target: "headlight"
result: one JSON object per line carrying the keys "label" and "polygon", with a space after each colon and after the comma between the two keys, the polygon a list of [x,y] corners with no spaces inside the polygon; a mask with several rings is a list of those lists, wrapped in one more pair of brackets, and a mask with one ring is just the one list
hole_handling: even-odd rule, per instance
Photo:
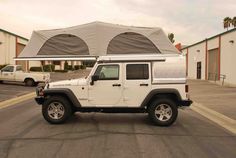
{"label": "headlight", "polygon": [[39,96],[43,96],[44,94],[44,87],[42,86],[40,86],[36,88],[36,95]]}

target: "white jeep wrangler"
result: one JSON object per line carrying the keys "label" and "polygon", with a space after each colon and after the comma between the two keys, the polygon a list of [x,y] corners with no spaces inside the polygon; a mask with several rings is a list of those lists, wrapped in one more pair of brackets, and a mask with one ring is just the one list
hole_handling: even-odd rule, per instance
{"label": "white jeep wrangler", "polygon": [[99,57],[89,76],[85,78],[48,83],[45,87],[38,87],[36,90],[37,96],[35,99],[37,103],[42,105],[42,113],[44,117],[49,123],[58,124],[65,122],[74,112],[109,112],[113,113],[117,112],[134,113],[148,113],[153,122],[157,125],[164,126],[170,125],[176,120],[178,113],[178,107],[185,106],[190,106],[192,102],[188,97],[188,85],[186,85],[186,79],[185,58],[180,55],[127,55],[123,56],[107,56]]}

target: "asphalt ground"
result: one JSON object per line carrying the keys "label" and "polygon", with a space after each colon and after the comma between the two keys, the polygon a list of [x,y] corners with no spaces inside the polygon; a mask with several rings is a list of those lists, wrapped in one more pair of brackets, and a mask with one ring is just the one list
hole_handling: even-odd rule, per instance
{"label": "asphalt ground", "polygon": [[109,158],[113,157],[122,158],[159,158],[185,158],[189,157],[194,158],[236,158],[236,137],[228,131],[195,112],[190,109],[179,110],[179,115],[176,123],[169,127],[162,127],[154,126],[149,120],[146,114],[113,114],[91,113],[76,113],[67,123],[60,125],[52,125],[47,123],[43,118],[41,112],[41,107],[37,105],[32,99],[26,101],[0,110],[0,157],[3,158],[29,158],[42,158],[62,157],[73,158]]}
{"label": "asphalt ground", "polygon": [[216,111],[233,119],[236,120],[236,87],[223,86],[219,85],[203,80],[188,80],[188,84],[190,85],[189,90],[190,88],[190,96],[195,102],[203,104],[204,106]]}
{"label": "asphalt ground", "polygon": [[19,97],[19,96],[27,94],[34,91],[35,89],[35,87],[29,87],[23,86],[25,85],[21,83],[7,82],[3,82],[5,83],[0,83],[0,102],[13,98]]}

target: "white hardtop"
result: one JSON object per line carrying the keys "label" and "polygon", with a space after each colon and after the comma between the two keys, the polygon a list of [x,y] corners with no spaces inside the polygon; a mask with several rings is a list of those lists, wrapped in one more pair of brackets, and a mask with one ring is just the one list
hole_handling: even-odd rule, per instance
{"label": "white hardtop", "polygon": [[156,55],[117,55],[105,56],[101,56],[96,60],[99,62],[104,62],[115,61],[119,62],[120,61],[125,61],[123,62],[128,61],[164,61],[168,58],[174,58],[183,57],[182,55],[178,54],[158,54]]}

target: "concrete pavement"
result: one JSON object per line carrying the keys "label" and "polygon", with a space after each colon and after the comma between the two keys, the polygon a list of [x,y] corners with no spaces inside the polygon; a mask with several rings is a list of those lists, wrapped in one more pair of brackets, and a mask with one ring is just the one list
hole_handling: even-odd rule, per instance
{"label": "concrete pavement", "polygon": [[236,120],[236,87],[230,87],[217,85],[204,80],[188,80],[188,84],[190,85],[189,90],[190,88],[190,96],[193,101],[201,104],[208,108],[209,108],[235,120]]}

